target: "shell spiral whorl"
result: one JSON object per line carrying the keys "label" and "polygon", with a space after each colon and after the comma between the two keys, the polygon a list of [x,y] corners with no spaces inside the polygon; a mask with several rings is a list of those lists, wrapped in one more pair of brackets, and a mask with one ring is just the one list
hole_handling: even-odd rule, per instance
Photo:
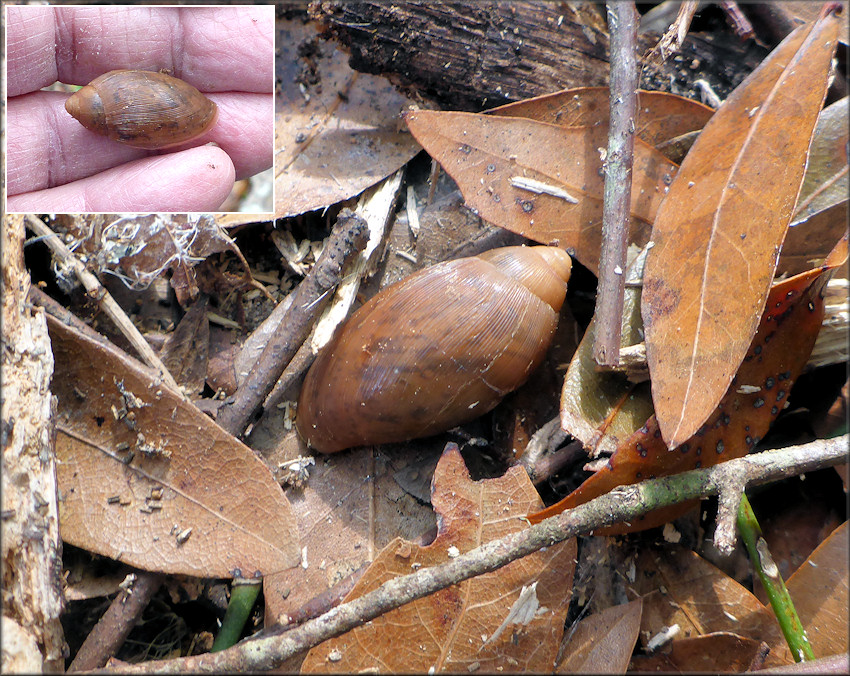
{"label": "shell spiral whorl", "polygon": [[504,395],[522,385],[545,355],[555,331],[572,265],[567,253],[554,247],[506,247],[472,257],[442,263],[414,274],[378,293],[351,316],[312,365],[301,388],[296,423],[297,429],[309,445],[327,454],[360,445],[396,442],[442,432],[492,410]]}

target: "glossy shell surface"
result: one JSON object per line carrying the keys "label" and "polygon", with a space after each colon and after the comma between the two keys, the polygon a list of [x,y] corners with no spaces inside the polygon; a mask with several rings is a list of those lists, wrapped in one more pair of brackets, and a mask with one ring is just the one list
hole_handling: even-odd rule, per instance
{"label": "glossy shell surface", "polygon": [[89,130],[125,144],[144,149],[158,149],[186,142],[203,134],[213,126],[217,118],[217,106],[194,87],[183,81],[161,73],[135,70],[115,70],[101,75],[72,95],[65,103],[65,110]]}
{"label": "glossy shell surface", "polygon": [[376,295],[352,315],[314,362],[305,380],[299,400],[296,422],[299,433],[315,449],[328,453],[359,445],[397,442],[442,432],[491,410],[506,394],[520,386],[544,357],[555,331],[571,268],[570,257],[555,247],[507,247],[469,258],[442,263],[412,275]]}

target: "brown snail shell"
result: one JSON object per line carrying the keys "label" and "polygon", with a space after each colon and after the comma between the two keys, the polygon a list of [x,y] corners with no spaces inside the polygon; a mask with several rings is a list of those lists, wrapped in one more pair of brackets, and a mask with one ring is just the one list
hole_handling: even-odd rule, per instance
{"label": "brown snail shell", "polygon": [[329,453],[360,445],[397,442],[441,432],[491,411],[504,395],[520,386],[543,359],[556,328],[572,265],[567,253],[555,247],[505,247],[474,257],[445,262],[414,274],[380,292],[353,314],[314,362],[305,379],[299,399],[296,426],[303,439],[320,452]]}
{"label": "brown snail shell", "polygon": [[89,130],[125,144],[144,149],[157,149],[186,142],[202,134],[212,127],[217,117],[217,106],[194,87],[183,81],[162,73],[137,70],[114,70],[101,75],[72,95],[65,103],[65,110]]}

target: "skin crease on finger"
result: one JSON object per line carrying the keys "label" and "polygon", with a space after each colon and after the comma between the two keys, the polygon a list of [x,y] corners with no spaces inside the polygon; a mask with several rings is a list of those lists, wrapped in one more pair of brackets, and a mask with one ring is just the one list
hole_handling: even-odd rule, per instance
{"label": "skin crease on finger", "polygon": [[228,155],[218,148],[205,146],[172,154],[138,160],[106,171],[98,175],[51,189],[10,197],[7,204],[10,211],[32,211],[48,200],[56,212],[111,211],[215,211],[226,198],[234,183],[235,171]]}
{"label": "skin crease on finger", "polygon": [[[86,130],[65,112],[63,106],[66,96],[53,92],[35,92],[9,101],[8,194],[13,195],[49,188],[92,176],[111,167],[139,158],[178,151],[210,141],[217,141],[236,166],[237,179],[252,175],[271,165],[271,144],[257,144],[251,140],[262,135],[249,132],[257,107],[265,105],[265,96],[253,94],[211,95],[220,107],[219,123],[206,135],[189,144],[162,151],[145,151],[113,142]],[[43,149],[36,161],[19,159],[25,157],[32,158],[31,147]],[[17,107],[26,107],[29,116],[17,115]],[[271,138],[271,120],[268,131],[262,132]],[[239,131],[249,129],[246,134]]]}

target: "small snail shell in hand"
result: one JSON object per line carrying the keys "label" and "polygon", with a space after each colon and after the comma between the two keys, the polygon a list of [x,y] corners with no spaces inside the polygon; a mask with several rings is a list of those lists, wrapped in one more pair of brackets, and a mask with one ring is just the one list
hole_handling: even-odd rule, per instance
{"label": "small snail shell in hand", "polygon": [[157,149],[186,142],[202,134],[212,127],[217,117],[217,106],[185,81],[160,73],[136,70],[114,70],[101,75],[72,95],[65,103],[66,111],[89,130],[125,144],[144,149]]}
{"label": "small snail shell in hand", "polygon": [[572,265],[567,253],[555,247],[508,247],[440,264],[414,274],[380,292],[358,310],[337,333],[309,370],[301,391],[296,418],[297,429],[309,445],[327,454],[360,445],[396,442],[439,433],[477,417],[494,408],[504,395],[520,386],[543,359],[556,328]]}

